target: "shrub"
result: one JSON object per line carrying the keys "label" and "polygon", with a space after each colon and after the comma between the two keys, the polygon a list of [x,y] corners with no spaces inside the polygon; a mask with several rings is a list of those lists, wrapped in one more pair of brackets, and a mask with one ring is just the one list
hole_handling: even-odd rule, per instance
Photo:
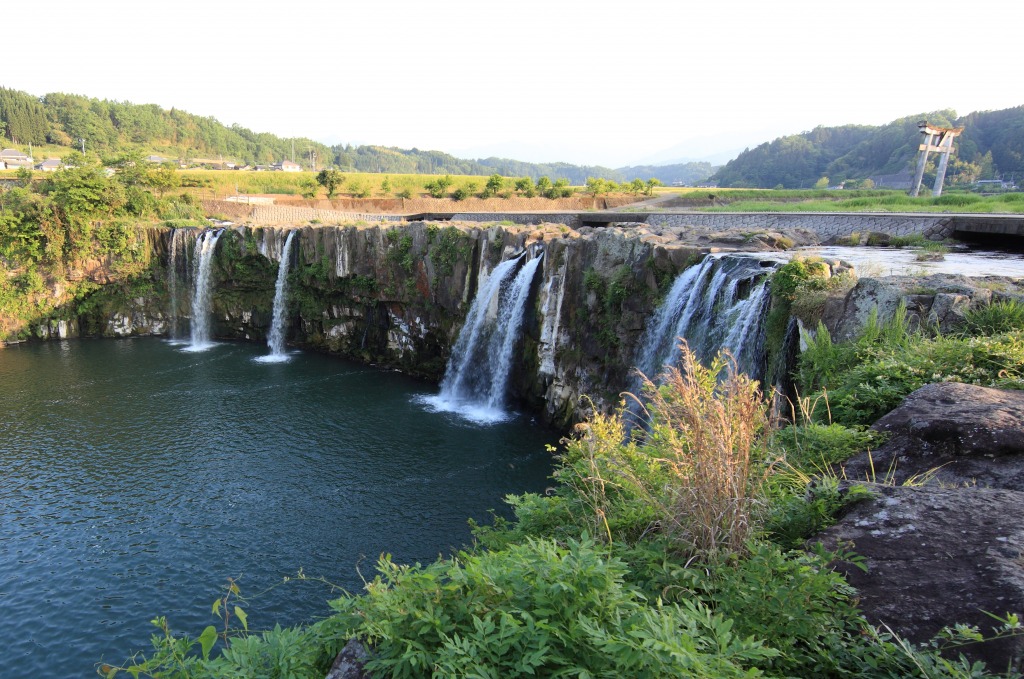
{"label": "shrub", "polygon": [[762,465],[769,419],[757,382],[736,371],[735,363],[728,354],[720,354],[705,368],[684,343],[681,347],[680,368],[669,367],[663,375],[660,387],[646,379],[644,392],[649,396],[650,430],[645,445],[647,450],[666,470],[669,480],[664,489],[649,488],[648,492],[659,513],[662,529],[673,535],[684,551],[703,553],[741,551],[757,527],[757,518],[766,468]]}
{"label": "shrub", "polygon": [[829,400],[832,414],[838,422],[854,424],[870,424],[897,406],[912,391],[932,382],[953,381],[992,387],[1024,388],[1024,337],[1020,331],[991,337],[964,338],[942,337],[917,342],[914,346],[881,352],[848,371],[830,392]]}
{"label": "shrub", "polygon": [[965,316],[964,331],[970,335],[993,335],[1016,330],[1024,330],[1024,303],[1013,299],[997,301],[980,307],[970,309]]}
{"label": "shrub", "polygon": [[639,591],[625,582],[629,566],[585,537],[560,546],[549,540],[529,540],[500,552],[468,555],[422,567],[399,566],[384,557],[378,565],[379,575],[367,585],[367,595],[335,601],[336,624],[370,642],[375,652],[366,669],[382,676],[474,676],[478,677],[545,676],[657,676],[685,671],[696,676],[748,676],[745,668],[779,653],[760,642],[732,634],[732,624],[699,602],[648,605]]}

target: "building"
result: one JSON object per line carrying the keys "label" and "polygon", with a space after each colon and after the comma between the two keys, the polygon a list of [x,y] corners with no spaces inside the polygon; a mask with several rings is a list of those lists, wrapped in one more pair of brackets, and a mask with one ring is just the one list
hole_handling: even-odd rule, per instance
{"label": "building", "polygon": [[33,165],[33,158],[20,151],[10,148],[0,150],[0,163],[7,169],[13,169],[23,167],[27,167],[31,169]]}
{"label": "building", "polygon": [[271,166],[273,170],[277,171],[294,172],[298,172],[302,169],[300,165],[290,160],[284,160],[279,163],[276,163]]}
{"label": "building", "polygon": [[35,169],[45,172],[54,172],[64,167],[60,158],[48,158],[35,166]]}

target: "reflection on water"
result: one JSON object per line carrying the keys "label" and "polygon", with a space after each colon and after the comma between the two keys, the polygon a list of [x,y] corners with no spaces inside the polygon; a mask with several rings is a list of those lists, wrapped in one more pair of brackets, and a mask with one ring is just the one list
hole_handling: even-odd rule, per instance
{"label": "reflection on water", "polygon": [[[356,566],[368,577],[382,551],[402,561],[429,561],[470,539],[466,518],[486,519],[489,508],[501,509],[504,494],[544,488],[551,463],[544,446],[557,436],[520,418],[484,427],[426,412],[417,401],[435,389],[400,375],[317,355],[294,353],[288,363],[255,364],[262,347],[221,343],[200,354],[157,340],[103,340],[16,346],[0,352],[0,636],[7,641],[7,667],[18,666],[17,676],[88,676],[99,659],[121,663],[131,651],[149,648],[150,619],[165,614],[175,630],[195,635],[211,622],[210,605],[228,576],[238,578],[244,594],[253,595],[302,569],[356,592],[362,587]],[[307,583],[290,583],[249,602],[250,626],[297,623],[325,613],[329,592]]]}

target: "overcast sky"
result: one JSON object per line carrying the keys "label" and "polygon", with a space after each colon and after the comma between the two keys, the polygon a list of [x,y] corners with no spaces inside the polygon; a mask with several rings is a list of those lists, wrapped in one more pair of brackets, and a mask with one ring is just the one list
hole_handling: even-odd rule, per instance
{"label": "overcast sky", "polygon": [[515,2],[370,0],[225,1],[49,0],[2,3],[4,47],[0,63],[0,85],[38,95],[59,92],[178,108],[259,131],[324,141],[436,149],[467,157],[498,155],[532,161],[559,161],[610,166],[727,153],[822,124],[882,124],[907,115],[951,107],[962,114],[1024,105],[1020,27],[1024,13],[1019,0],[991,0],[985,3],[884,1],[720,0],[700,4],[685,1],[519,0]]}

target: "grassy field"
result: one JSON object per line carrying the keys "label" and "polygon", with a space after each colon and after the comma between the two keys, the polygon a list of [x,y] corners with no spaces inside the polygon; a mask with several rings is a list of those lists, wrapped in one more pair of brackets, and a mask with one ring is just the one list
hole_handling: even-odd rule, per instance
{"label": "grassy field", "polygon": [[[268,172],[201,170],[185,170],[180,172],[183,187],[191,189],[205,197],[220,197],[238,194],[269,194],[302,195],[305,185],[315,181],[316,172]],[[368,198],[393,197],[406,190],[413,195],[425,192],[424,185],[437,179],[437,175],[420,175],[361,173],[342,173],[345,182],[336,190],[336,196],[350,196]],[[488,178],[484,176],[472,176],[452,175],[453,184],[449,191],[463,188],[470,192],[482,190]],[[317,185],[317,197],[323,197],[327,192]],[[389,185],[385,191],[385,180]]]}

